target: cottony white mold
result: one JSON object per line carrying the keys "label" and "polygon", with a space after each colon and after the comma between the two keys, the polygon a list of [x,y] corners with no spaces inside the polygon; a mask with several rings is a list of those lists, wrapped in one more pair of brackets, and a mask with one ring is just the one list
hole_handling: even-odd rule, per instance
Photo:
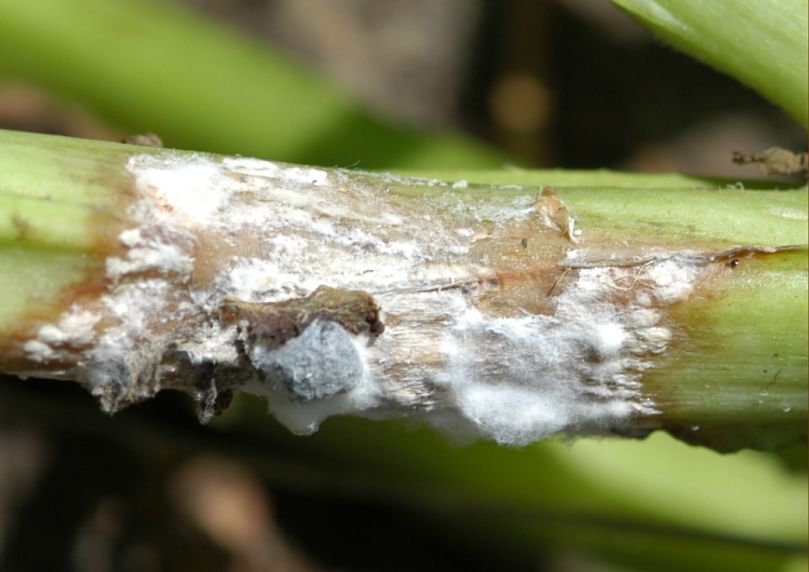
{"label": "cottony white mold", "polygon": [[23,350],[29,360],[40,362],[44,362],[62,357],[66,347],[81,347],[90,345],[95,339],[95,327],[100,319],[100,315],[84,309],[77,305],[73,305],[70,310],[63,314],[57,324],[47,324],[40,327],[36,339],[28,340],[23,346]]}
{"label": "cottony white mold", "polygon": [[[659,313],[630,302],[629,307],[612,301],[615,293],[637,270],[583,269],[578,280],[558,297],[555,315],[528,315],[506,318],[492,318],[469,306],[462,295],[455,293],[448,302],[451,325],[445,331],[441,345],[445,366],[435,373],[437,383],[446,388],[452,402],[467,423],[460,425],[505,444],[518,445],[529,443],[560,431],[579,431],[596,432],[615,426],[635,414],[654,415],[654,405],[640,398],[640,374],[653,365],[649,356],[662,352],[672,335],[667,328],[647,326],[659,322]],[[665,263],[649,275],[655,281],[652,290],[662,286],[679,293],[688,289],[690,282],[678,282],[690,276]],[[458,421],[442,413],[433,420],[437,424],[458,427]],[[668,290],[662,295],[670,299]]]}
{"label": "cottony white mold", "polygon": [[[503,206],[463,201],[442,182],[423,182],[448,189],[432,202],[428,218],[360,175],[287,166],[250,159],[217,159],[195,155],[133,156],[128,165],[140,197],[129,212],[134,224],[118,236],[126,254],[106,261],[110,286],[97,306],[71,309],[57,325],[44,327],[23,349],[31,359],[46,363],[69,345],[82,351],[75,372],[114,408],[120,396],[141,397],[159,389],[161,377],[176,373],[183,363],[207,373],[202,385],[227,377],[240,380],[243,390],[267,397],[271,411],[295,432],[309,433],[330,415],[416,416],[455,434],[489,437],[505,444],[520,445],[562,431],[599,431],[628,424],[634,414],[654,415],[656,407],[640,392],[640,377],[673,337],[659,308],[689,295],[698,272],[686,259],[653,260],[640,267],[581,267],[553,300],[553,313],[498,314],[481,303],[486,292],[496,292],[497,262],[473,256],[475,241],[488,236],[491,223],[508,226],[536,217],[535,197],[521,194]],[[387,328],[381,335],[350,332],[328,317],[302,325],[298,336],[281,343],[244,338],[245,324],[220,320],[218,310],[227,301],[272,303],[305,298],[321,286],[369,293],[380,307]],[[587,261],[586,250],[569,251],[566,261]],[[218,254],[201,262],[212,248]]]}

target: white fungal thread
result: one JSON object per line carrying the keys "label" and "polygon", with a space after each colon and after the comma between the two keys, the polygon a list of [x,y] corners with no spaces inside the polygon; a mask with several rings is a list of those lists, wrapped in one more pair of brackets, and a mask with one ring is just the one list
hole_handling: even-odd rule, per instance
{"label": "white fungal thread", "polygon": [[[622,283],[631,277],[631,270],[603,268],[582,270],[578,278],[557,300],[554,315],[526,314],[514,317],[493,317],[482,314],[460,293],[446,294],[447,325],[440,339],[440,366],[428,373],[419,360],[415,377],[432,376],[437,386],[444,388],[461,419],[441,411],[427,419],[438,425],[489,437],[505,444],[523,445],[561,431],[593,433],[606,430],[635,415],[654,415],[657,411],[653,403],[641,395],[640,374],[653,366],[652,356],[664,352],[672,336],[671,330],[661,324],[661,311],[647,307],[653,303],[668,303],[687,295],[693,282],[693,275],[667,261],[652,267],[643,290],[651,294],[619,303],[612,300],[616,292],[624,290]],[[387,352],[384,339],[372,351]]]}
{"label": "white fungal thread", "polygon": [[[449,433],[520,445],[560,432],[600,432],[627,425],[635,415],[655,415],[656,407],[642,392],[641,378],[674,337],[663,308],[690,295],[700,271],[691,259],[652,255],[643,265],[585,267],[591,256],[585,247],[569,250],[579,235],[564,202],[519,194],[502,205],[463,200],[468,183],[423,182],[441,189],[429,208],[416,211],[395,194],[399,180],[281,165],[252,159],[217,159],[204,156],[132,156],[127,166],[140,197],[129,210],[133,225],[118,236],[124,254],[107,259],[108,288],[95,306],[71,308],[56,324],[43,326],[22,350],[29,359],[44,364],[77,351],[76,367],[68,373],[87,383],[109,409],[152,394],[186,369],[203,372],[197,384],[200,398],[212,408],[221,379],[266,398],[273,413],[296,433],[312,433],[328,415],[417,416]],[[522,308],[498,309],[498,253],[479,252],[480,244],[497,239],[491,225],[530,225],[536,220],[544,241],[559,240],[559,253],[570,265],[545,301],[548,311]],[[322,286],[366,293],[380,308],[386,331],[374,330],[375,313],[354,332],[331,310],[316,319],[305,318],[318,309],[292,310],[289,300],[305,301]],[[244,333],[257,325],[240,317],[228,321],[219,315],[224,303],[232,300],[280,308],[266,339]]]}
{"label": "white fungal thread", "polygon": [[46,362],[50,360],[58,359],[64,355],[66,346],[83,347],[89,346],[95,340],[95,333],[94,329],[101,317],[97,314],[75,305],[63,315],[57,324],[47,324],[40,327],[36,338],[26,341],[23,346],[23,351],[28,358],[35,362]]}

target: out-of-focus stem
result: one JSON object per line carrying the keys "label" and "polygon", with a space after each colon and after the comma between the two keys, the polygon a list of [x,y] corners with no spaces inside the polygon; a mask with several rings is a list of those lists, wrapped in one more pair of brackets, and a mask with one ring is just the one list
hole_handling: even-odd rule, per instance
{"label": "out-of-focus stem", "polygon": [[169,145],[319,164],[354,164],[360,156],[364,168],[387,166],[393,161],[399,166],[497,166],[505,160],[501,153],[453,134],[425,134],[385,124],[321,78],[273,53],[270,49],[177,2],[142,0],[43,0],[21,3],[14,0],[0,0],[0,73],[34,84],[90,107],[123,128],[135,132],[145,129],[156,131]]}

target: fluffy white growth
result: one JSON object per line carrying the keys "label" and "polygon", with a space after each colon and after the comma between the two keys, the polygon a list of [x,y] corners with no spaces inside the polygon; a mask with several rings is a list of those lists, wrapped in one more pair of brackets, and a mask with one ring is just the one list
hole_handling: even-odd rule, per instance
{"label": "fluffy white growth", "polygon": [[148,210],[154,215],[169,223],[192,226],[208,224],[229,200],[230,185],[223,184],[223,175],[221,167],[206,157],[179,157],[174,160],[149,156],[136,156],[129,160],[129,169],[136,174],[138,187],[149,199]]}
{"label": "fluffy white growth", "polygon": [[[317,392],[299,380],[319,378],[321,356],[308,344],[287,347],[288,355],[254,348],[252,358],[258,368],[276,372],[269,382],[255,382],[248,390],[268,397],[270,407],[280,420],[298,432],[312,432],[327,415],[346,413],[374,414],[381,403],[414,404],[432,422],[449,430],[487,436],[505,444],[523,444],[560,431],[595,430],[655,409],[639,392],[639,374],[649,366],[643,357],[664,351],[672,335],[658,324],[660,313],[650,307],[655,300],[667,303],[689,294],[695,272],[672,260],[634,268],[590,268],[579,270],[577,281],[558,297],[555,315],[486,316],[474,305],[469,293],[457,287],[492,272],[464,260],[477,234],[472,228],[444,229],[439,217],[427,216],[423,222],[392,211],[373,194],[354,188],[356,203],[347,200],[342,186],[318,169],[291,168],[255,160],[225,159],[225,173],[215,184],[227,187],[224,204],[212,200],[218,220],[205,218],[213,209],[199,213],[206,224],[248,227],[267,244],[267,257],[235,257],[214,281],[214,291],[205,295],[205,307],[215,307],[217,298],[228,297],[250,301],[273,301],[308,295],[321,284],[371,292],[396,324],[369,347],[361,346],[362,379],[351,389],[315,399],[302,400],[301,395]],[[435,205],[475,223],[487,220],[504,224],[535,216],[535,197],[522,193],[506,204],[461,201],[456,194],[446,193]],[[628,309],[614,302],[614,293],[631,291],[642,278],[643,284]],[[336,381],[353,368],[333,365]],[[567,259],[586,259],[586,255],[574,250]],[[260,191],[260,204],[247,197]],[[298,399],[288,389],[298,384]]]}
{"label": "fluffy white growth", "polygon": [[627,334],[622,326],[616,323],[597,324],[594,328],[594,346],[599,355],[606,358],[607,357],[615,356],[622,348],[627,338]]}
{"label": "fluffy white growth", "polygon": [[208,292],[204,295],[213,294],[215,304],[220,298],[228,298],[249,301],[263,301],[268,302],[306,296],[321,284],[318,280],[301,277],[273,260],[253,257],[236,257],[231,260],[229,265],[215,279],[213,292]]}
{"label": "fluffy white growth", "polygon": [[55,355],[55,352],[50,345],[37,339],[25,341],[23,346],[23,350],[25,353],[27,358],[33,361],[42,362],[47,361]]}
{"label": "fluffy white growth", "polygon": [[95,333],[94,329],[100,317],[95,313],[85,310],[78,306],[73,306],[70,311],[61,317],[58,325],[46,325],[41,327],[38,334],[39,339],[47,343],[61,344],[66,343],[70,343],[80,345],[87,344],[91,342]]}
{"label": "fluffy white growth", "polygon": [[106,263],[106,275],[116,281],[128,274],[153,270],[166,274],[171,273],[179,273],[186,274],[191,272],[193,268],[193,258],[181,250],[178,246],[155,240],[141,242],[141,246],[128,249],[126,258],[107,258]]}
{"label": "fluffy white growth", "polygon": [[[451,400],[473,431],[505,444],[523,445],[561,431],[596,430],[626,419],[645,409],[640,403],[636,375],[631,375],[635,359],[629,352],[629,342],[632,338],[625,328],[619,309],[606,302],[594,305],[592,298],[609,294],[606,287],[595,293],[592,280],[585,279],[580,292],[575,286],[562,296],[556,316],[530,315],[508,318],[492,318],[469,306],[460,294],[451,301],[455,318],[454,326],[446,331],[441,347],[447,365],[437,377],[438,382],[447,388]],[[442,415],[432,420],[444,427],[448,417]],[[452,426],[460,425],[450,419]]]}
{"label": "fluffy white growth", "polygon": [[237,172],[250,176],[260,178],[277,176],[283,167],[273,162],[251,158],[235,157],[227,157],[223,159],[222,163],[226,170]]}
{"label": "fluffy white growth", "polygon": [[309,184],[315,186],[325,186],[328,182],[328,176],[326,172],[322,170],[311,168],[290,167],[283,170],[283,175],[288,181],[303,184]]}
{"label": "fluffy white growth", "polygon": [[522,445],[558,432],[596,431],[628,422],[634,414],[655,414],[655,405],[641,394],[640,376],[651,364],[651,357],[666,350],[672,338],[671,330],[660,325],[660,310],[645,306],[652,299],[665,304],[681,299],[691,291],[696,270],[686,262],[668,259],[644,264],[641,277],[637,267],[595,267],[580,270],[576,281],[557,297],[554,315],[486,316],[458,292],[444,298],[453,324],[444,330],[440,350],[446,367],[436,373],[436,383],[446,389],[449,400],[463,418],[459,421],[442,409],[428,418],[435,424],[453,431],[463,430],[487,436],[503,444]]}
{"label": "fluffy white growth", "polygon": [[270,177],[283,179],[288,184],[298,184],[318,186],[323,186],[329,183],[328,173],[320,169],[304,167],[286,167],[272,162],[249,158],[225,158],[222,163],[226,170],[237,172],[255,177]]}
{"label": "fluffy white growth", "polygon": [[539,398],[536,389],[507,383],[499,385],[471,381],[456,394],[458,407],[480,433],[494,438],[501,443],[515,445],[527,444],[565,429],[569,424],[569,409],[560,408],[557,400],[543,396]]}
{"label": "fluffy white growth", "polygon": [[[504,444],[521,445],[558,432],[595,432],[628,423],[634,414],[655,414],[655,405],[641,394],[640,375],[652,366],[653,356],[667,350],[672,336],[659,308],[690,295],[698,268],[687,260],[670,257],[635,266],[587,265],[590,253],[570,250],[565,261],[580,264],[547,303],[555,305],[547,314],[503,311],[497,306],[499,261],[479,246],[500,236],[491,229],[538,216],[535,194],[521,192],[502,204],[460,198],[468,182],[423,181],[446,191],[416,216],[410,203],[338,172],[287,166],[259,160],[166,155],[133,157],[128,164],[140,197],[129,213],[134,224],[117,238],[124,252],[106,262],[109,287],[96,307],[72,309],[57,323],[44,326],[23,348],[28,358],[45,363],[70,348],[83,348],[77,367],[81,376],[113,409],[119,396],[142,396],[156,390],[166,355],[182,356],[194,366],[246,371],[244,390],[266,397],[272,412],[294,432],[311,433],[328,415],[419,416],[455,435],[490,438]],[[219,316],[224,300],[271,303],[308,296],[320,286],[368,292],[378,304],[387,329],[380,335],[350,333],[335,321],[315,320],[282,344],[252,339],[240,327]],[[200,273],[193,253],[221,244],[222,248]],[[571,219],[560,227],[574,237]],[[397,178],[384,179],[395,189]]]}
{"label": "fluffy white growth", "polygon": [[90,386],[94,394],[100,397],[105,408],[114,409],[120,396],[125,394],[127,398],[147,397],[156,390],[144,374],[155,367],[163,350],[163,340],[151,332],[151,325],[159,322],[165,314],[166,303],[171,297],[171,286],[165,280],[147,279],[118,286],[102,300],[108,316],[114,320],[113,325],[106,328],[86,353],[87,361],[80,366],[85,380]]}
{"label": "fluffy white growth", "polygon": [[686,298],[693,288],[693,282],[698,270],[694,266],[674,259],[670,259],[644,267],[644,276],[653,281],[655,286],[652,292],[657,299],[665,303],[671,303]]}
{"label": "fluffy white growth", "polygon": [[95,335],[95,327],[101,317],[97,314],[74,305],[69,311],[62,315],[57,324],[46,324],[40,327],[37,333],[37,338],[26,342],[23,346],[23,350],[27,358],[36,361],[43,362],[61,358],[68,349],[89,345],[93,340]]}

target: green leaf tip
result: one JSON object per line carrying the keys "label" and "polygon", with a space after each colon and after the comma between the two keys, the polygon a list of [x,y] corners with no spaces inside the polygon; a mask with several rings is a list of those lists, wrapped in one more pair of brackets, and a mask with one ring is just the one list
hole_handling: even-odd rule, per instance
{"label": "green leaf tip", "polygon": [[809,4],[806,0],[712,0],[708,3],[682,0],[611,0],[617,5],[673,46],[744,83],[784,109],[806,129],[809,121],[809,78],[807,15]]}

